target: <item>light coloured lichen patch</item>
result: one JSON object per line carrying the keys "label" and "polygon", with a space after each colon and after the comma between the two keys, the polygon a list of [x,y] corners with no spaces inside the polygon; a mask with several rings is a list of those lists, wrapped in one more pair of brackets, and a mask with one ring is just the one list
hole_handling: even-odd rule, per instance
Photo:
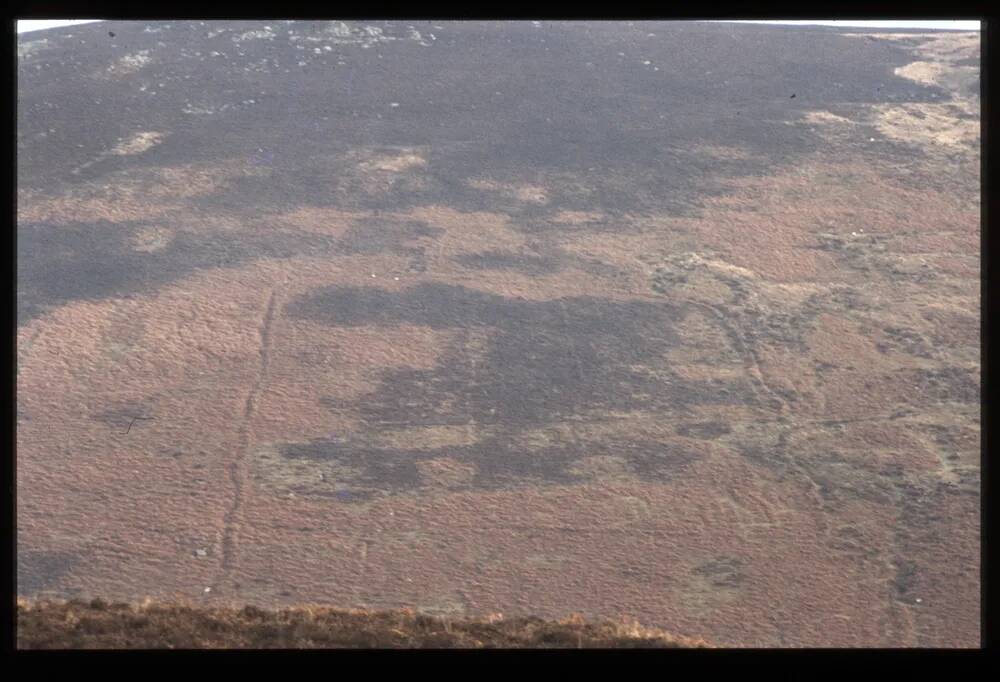
{"label": "light coloured lichen patch", "polygon": [[151,253],[162,250],[173,240],[174,234],[172,230],[160,227],[144,227],[137,231],[133,236],[131,240],[132,249],[140,252]]}
{"label": "light coloured lichen patch", "polygon": [[342,160],[348,165],[332,179],[334,191],[345,199],[353,200],[360,196],[384,196],[388,194],[407,194],[426,190],[433,183],[433,178],[422,170],[428,165],[421,149],[392,147],[360,147],[351,150],[344,155]]}
{"label": "light coloured lichen patch", "polygon": [[877,39],[893,41],[917,46],[921,52],[939,58],[957,57],[962,58],[979,49],[981,42],[981,38],[978,32],[949,32],[943,33],[876,33],[868,34],[846,33],[844,37],[853,37],[872,40]]}
{"label": "light coloured lichen patch", "polygon": [[258,102],[252,98],[248,98],[243,100],[232,102],[224,102],[220,104],[204,103],[194,103],[187,100],[182,110],[186,114],[203,115],[209,115],[222,113],[228,110],[243,108],[254,105]]}
{"label": "light coloured lichen patch", "polygon": [[[431,43],[427,42],[419,31],[412,26],[408,28],[408,33],[407,38],[423,46],[430,46]],[[431,33],[429,37],[431,41],[436,40],[436,38]]]}
{"label": "light coloured lichen patch", "polygon": [[841,125],[854,125],[857,123],[850,119],[833,113],[828,111],[818,110],[806,112],[805,119],[807,123],[822,125],[826,124]]}
{"label": "light coloured lichen patch", "polygon": [[273,40],[276,36],[276,35],[270,26],[266,26],[261,29],[247,31],[239,34],[232,37],[233,42],[242,42],[246,40],[261,40],[259,39]]}
{"label": "light coloured lichen patch", "polygon": [[[818,134],[828,141],[837,142],[849,137],[858,135],[858,128],[859,122],[832,112],[823,110],[806,111],[801,120]],[[865,115],[866,120],[872,115],[869,110]]]}
{"label": "light coloured lichen patch", "polygon": [[72,174],[78,174],[90,167],[104,160],[110,156],[128,156],[142,153],[159,144],[165,136],[163,133],[148,131],[150,132],[140,132],[127,139],[119,139],[118,144],[109,150],[105,150],[90,160],[73,169]]}
{"label": "light coloured lichen patch", "polygon": [[210,115],[216,113],[216,109],[212,107],[208,106],[195,105],[190,103],[186,103],[182,110],[184,114],[206,115]]}
{"label": "light coloured lichen patch", "polygon": [[349,45],[358,45],[363,48],[369,48],[374,45],[397,40],[394,36],[386,36],[381,28],[373,26],[351,26],[342,21],[332,21],[315,35],[303,35],[292,33],[290,38],[293,43],[303,39],[307,41]]}
{"label": "light coloured lichen patch", "polygon": [[548,203],[548,196],[544,189],[534,186],[525,186],[523,187],[517,187],[514,191],[514,195],[520,200],[529,203],[543,204]]}
{"label": "light coloured lichen patch", "polygon": [[916,60],[894,70],[895,75],[927,87],[939,88],[947,93],[947,100],[936,102],[889,103],[876,105],[871,110],[876,128],[887,137],[921,146],[929,153],[942,151],[972,153],[977,151],[980,140],[979,66],[967,63],[980,57],[980,35],[972,32],[941,34],[876,34],[868,36],[848,34],[870,40],[882,39],[895,41],[912,52]]}
{"label": "light coloured lichen patch", "polygon": [[934,145],[957,148],[968,148],[978,146],[980,135],[980,120],[961,117],[962,108],[953,104],[943,104],[913,103],[900,105],[880,105],[876,107],[877,116],[876,125],[880,132],[890,138],[917,143],[923,145]]}
{"label": "light coloured lichen patch", "polygon": [[974,110],[978,114],[978,105],[979,67],[956,61],[944,61],[940,62],[918,61],[895,69],[895,74],[926,86],[936,86],[948,91],[953,102],[962,104],[971,114]]}
{"label": "light coloured lichen patch", "polygon": [[527,203],[540,204],[546,204],[549,200],[546,190],[540,186],[525,184],[504,183],[489,179],[480,178],[468,180],[469,186],[478,190],[498,193],[506,197]]}
{"label": "light coloured lichen patch", "polygon": [[116,155],[133,155],[142,153],[161,143],[165,136],[163,133],[151,131],[137,133],[126,140],[122,141],[112,149],[110,153]]}
{"label": "light coloured lichen patch", "polygon": [[565,210],[559,212],[552,218],[552,222],[567,225],[597,223],[601,222],[606,219],[605,215],[601,213],[592,211],[581,211]]}
{"label": "light coloured lichen patch", "polygon": [[895,75],[915,81],[922,84],[930,85],[934,85],[940,82],[943,73],[948,70],[946,66],[940,63],[921,61],[916,61],[894,70]]}
{"label": "light coloured lichen patch", "polygon": [[398,172],[402,172],[412,168],[425,166],[427,162],[425,158],[418,154],[409,151],[405,151],[398,154],[391,154],[379,155],[365,161],[360,164],[362,170],[369,171]]}
{"label": "light coloured lichen patch", "polygon": [[659,268],[688,273],[688,278],[697,277],[700,272],[712,276],[722,276],[744,280],[754,280],[759,279],[758,274],[749,269],[736,265],[721,258],[713,251],[706,250],[699,252],[692,251],[673,254],[658,264]]}
{"label": "light coloured lichen patch", "polygon": [[40,39],[23,42],[19,42],[17,49],[17,54],[19,59],[23,59],[29,57],[48,44],[48,39]]}
{"label": "light coloured lichen patch", "polygon": [[480,439],[476,425],[440,425],[398,429],[391,429],[381,430],[375,437],[375,442],[378,447],[385,448],[390,448],[424,450],[433,450],[448,447],[466,447],[476,444]]}
{"label": "light coloured lichen patch", "polygon": [[153,60],[149,55],[149,50],[144,50],[121,57],[108,68],[108,74],[118,76],[130,74],[137,72],[149,64]]}

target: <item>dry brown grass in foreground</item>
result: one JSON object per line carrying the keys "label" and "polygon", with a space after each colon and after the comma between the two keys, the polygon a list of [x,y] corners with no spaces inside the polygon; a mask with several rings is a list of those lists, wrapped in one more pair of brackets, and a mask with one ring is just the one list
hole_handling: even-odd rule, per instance
{"label": "dry brown grass in foreground", "polygon": [[17,600],[17,641],[19,649],[116,649],[307,648],[707,648],[705,641],[678,637],[633,623],[600,622],[590,624],[577,614],[556,622],[533,617],[470,619],[447,619],[417,614],[407,610],[378,612],[317,607],[303,607],[270,611],[249,606],[244,608],[205,608],[172,603],[110,604],[98,599],[91,601],[35,601]]}

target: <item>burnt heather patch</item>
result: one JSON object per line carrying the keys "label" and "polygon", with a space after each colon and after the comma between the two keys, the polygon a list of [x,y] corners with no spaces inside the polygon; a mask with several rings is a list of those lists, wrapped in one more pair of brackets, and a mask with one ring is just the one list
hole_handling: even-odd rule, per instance
{"label": "burnt heather patch", "polygon": [[96,223],[57,225],[41,223],[18,223],[18,325],[23,324],[53,307],[74,301],[134,296],[151,291],[203,269],[234,267],[265,258],[287,258],[303,253],[329,252],[336,243],[325,236],[299,232],[243,233],[236,235],[211,230],[200,232],[180,229],[164,248],[152,252],[134,249],[135,238],[145,227],[142,223],[100,221]]}
{"label": "burnt heather patch", "polygon": [[[530,448],[513,444],[526,429],[556,422],[570,423],[641,410],[673,414],[702,404],[753,400],[742,385],[721,397],[715,384],[683,380],[662,361],[666,352],[678,339],[672,325],[680,310],[670,304],[571,297],[549,301],[528,301],[503,297],[463,287],[434,283],[395,292],[372,287],[331,287],[290,302],[284,313],[340,326],[415,324],[456,331],[456,341],[433,370],[404,369],[384,372],[378,388],[352,405],[331,396],[322,400],[332,411],[357,411],[366,427],[348,442],[320,442],[288,445],[285,457],[332,460],[354,472],[348,478],[364,488],[411,489],[421,485],[416,461],[444,457],[471,463],[477,469],[472,486],[492,487],[518,481],[566,483],[582,480],[570,470],[578,459],[602,455],[623,457],[633,473],[660,479],[697,456],[679,446],[633,436],[582,445],[570,442]],[[490,429],[490,435],[473,445],[422,450],[393,450],[366,446],[366,435],[390,424],[413,426],[469,425]],[[486,347],[472,347],[467,338],[476,329],[487,331]]]}
{"label": "burnt heather patch", "polygon": [[[284,313],[338,326],[417,324],[439,329],[455,329],[458,337],[450,353],[433,370],[395,370],[384,375],[381,388],[359,405],[361,416],[372,422],[441,423],[534,423],[580,415],[591,409],[629,411],[641,408],[671,411],[718,399],[713,387],[680,379],[663,361],[664,353],[679,340],[672,326],[681,309],[666,302],[618,301],[588,297],[570,297],[548,301],[531,301],[508,298],[454,285],[427,282],[398,293],[372,287],[331,287],[296,300],[287,305]],[[462,336],[483,329],[489,338],[485,351],[467,351]]]}
{"label": "burnt heather patch", "polygon": [[[777,27],[720,27],[671,21],[652,24],[546,22],[545,31],[523,22],[455,22],[436,29],[425,23],[372,22],[369,39],[360,27],[337,28],[336,22],[274,22],[264,36],[239,37],[264,30],[255,22],[162,22],[150,25],[123,23],[116,27],[116,40],[108,40],[102,26],[73,27],[74,37],[88,46],[68,57],[54,45],[19,59],[19,81],[31,95],[18,109],[19,141],[32,140],[29,154],[19,154],[19,181],[38,186],[80,181],[68,172],[94,159],[136,130],[160,130],[170,134],[155,150],[127,159],[109,158],[90,168],[98,176],[120,165],[152,165],[243,157],[277,171],[268,180],[245,178],[231,191],[203,200],[245,211],[248,197],[275,207],[347,201],[374,209],[442,202],[468,211],[490,207],[498,198],[463,188],[466,179],[488,169],[500,180],[550,174],[581,174],[588,192],[559,189],[552,199],[607,211],[684,210],[697,206],[699,194],[718,190],[721,175],[758,175],[826,144],[820,136],[784,124],[818,102],[938,101],[941,89],[893,75],[892,69],[911,61],[906,50],[887,41],[860,41],[820,29],[789,35]],[[429,147],[426,184],[401,184],[385,193],[331,192],[351,166],[350,149],[373,146]],[[704,159],[685,151],[695,143],[748,149],[749,160]],[[136,67],[123,71],[115,67],[129,57]],[[694,44],[700,57],[697,66],[689,58]],[[359,31],[356,41],[337,33]],[[101,98],[92,96],[96,83],[101,83]],[[771,47],[779,35],[784,50]]]}
{"label": "burnt heather patch", "polygon": [[37,594],[58,588],[60,580],[71,573],[80,563],[81,556],[73,552],[41,550],[33,550],[21,547],[17,553],[17,586],[20,593]]}
{"label": "burnt heather patch", "polygon": [[453,446],[430,449],[391,449],[366,446],[363,435],[354,439],[323,440],[302,444],[287,444],[281,452],[284,457],[294,460],[303,459],[332,464],[339,473],[328,491],[311,487],[297,491],[329,496],[344,502],[361,502],[382,495],[417,491],[428,485],[420,475],[419,462],[453,460],[475,467],[471,480],[447,486],[452,490],[467,489],[494,490],[514,486],[582,483],[590,477],[573,469],[585,457],[605,456],[625,459],[627,472],[646,480],[666,481],[701,455],[676,444],[645,440],[587,443],[585,448],[575,443],[528,448],[516,444],[515,439],[520,432],[516,427],[498,429],[495,435],[468,446]]}

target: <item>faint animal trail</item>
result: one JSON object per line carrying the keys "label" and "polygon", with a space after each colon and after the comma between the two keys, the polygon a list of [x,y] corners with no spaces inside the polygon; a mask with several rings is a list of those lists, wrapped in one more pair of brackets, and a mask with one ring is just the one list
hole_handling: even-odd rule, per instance
{"label": "faint animal trail", "polygon": [[251,446],[251,424],[255,411],[257,398],[265,383],[270,357],[271,333],[276,307],[276,290],[272,290],[269,295],[267,306],[260,326],[260,342],[259,346],[260,360],[257,378],[247,395],[241,425],[239,429],[239,445],[234,458],[229,462],[228,471],[233,490],[233,499],[223,518],[222,559],[221,574],[216,581],[216,587],[222,581],[227,579],[237,560],[240,522],[245,496],[245,461]]}

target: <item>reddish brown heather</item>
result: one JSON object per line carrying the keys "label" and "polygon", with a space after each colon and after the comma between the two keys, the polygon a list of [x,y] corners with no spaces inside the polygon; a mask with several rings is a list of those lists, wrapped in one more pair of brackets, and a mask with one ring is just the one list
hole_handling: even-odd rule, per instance
{"label": "reddish brown heather", "polygon": [[249,606],[242,608],[206,608],[177,603],[146,601],[140,604],[108,603],[99,599],[88,601],[31,601],[20,599],[17,604],[17,644],[19,649],[71,649],[332,648],[705,648],[710,645],[702,640],[675,636],[658,629],[646,628],[631,620],[588,622],[577,613],[556,622],[531,617],[506,619],[498,613],[481,619],[448,619],[419,614],[411,610],[375,611],[308,606],[268,611]]}

